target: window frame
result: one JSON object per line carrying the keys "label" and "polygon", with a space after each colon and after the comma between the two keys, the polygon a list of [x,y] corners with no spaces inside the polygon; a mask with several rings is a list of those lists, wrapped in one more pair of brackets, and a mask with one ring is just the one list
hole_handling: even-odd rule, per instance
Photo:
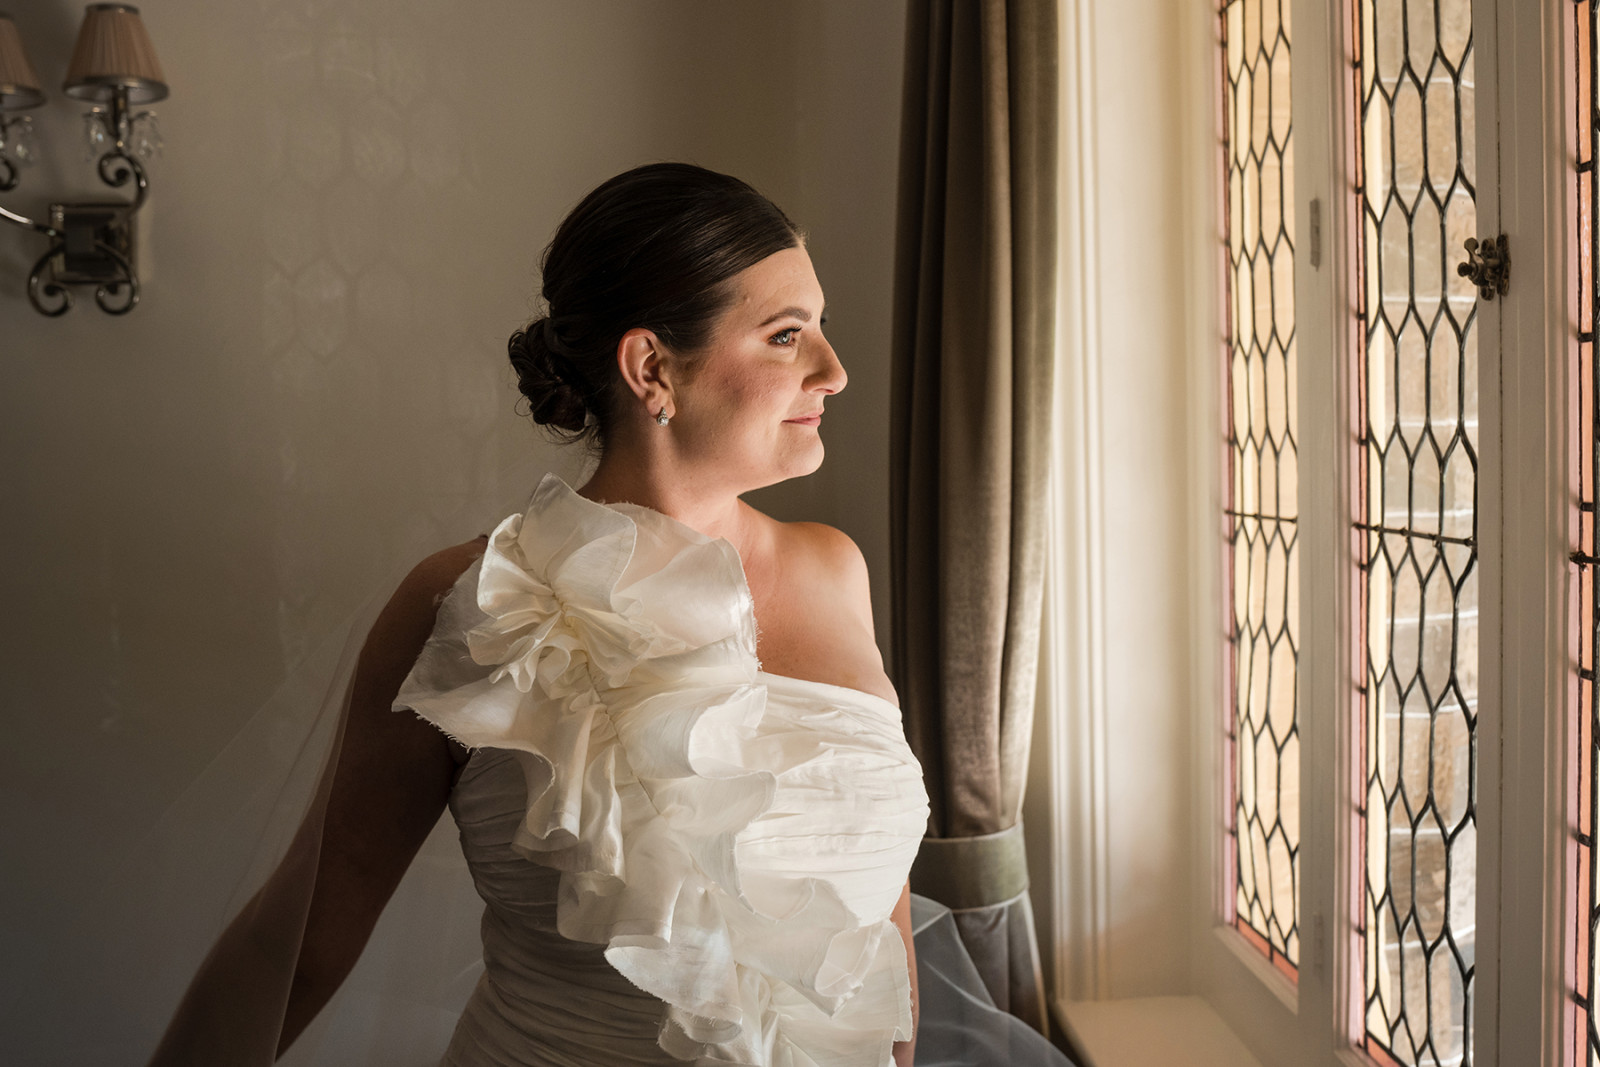
{"label": "window frame", "polygon": [[[1480,381],[1501,387],[1480,389],[1481,452],[1479,516],[1483,626],[1480,662],[1478,952],[1475,974],[1474,1064],[1557,1063],[1571,1010],[1562,964],[1570,916],[1566,853],[1567,632],[1566,591],[1567,377],[1572,343],[1569,224],[1575,189],[1567,137],[1571,126],[1570,8],[1474,0],[1478,144],[1500,143],[1495,159],[1479,159],[1479,234],[1512,233],[1513,282],[1507,298],[1480,306]],[[1224,921],[1226,780],[1217,709],[1227,712],[1226,643],[1211,614],[1227,595],[1220,552],[1205,543],[1193,547],[1194,691],[1203,695],[1195,714],[1196,832],[1206,844],[1192,891],[1201,908],[1191,947],[1193,987],[1266,1062],[1373,1064],[1354,1044],[1362,1032],[1359,947],[1355,925],[1362,874],[1352,812],[1361,795],[1354,676],[1359,620],[1354,617],[1350,413],[1316,401],[1352,395],[1351,375],[1360,344],[1342,302],[1354,281],[1353,242],[1341,239],[1352,219],[1350,1],[1293,3],[1296,302],[1300,394],[1301,648],[1298,709],[1301,734],[1301,968],[1297,989]],[[1223,308],[1196,300],[1191,320],[1191,455],[1213,456],[1225,414],[1214,382]],[[1207,512],[1221,510],[1223,466],[1191,466],[1209,485],[1190,494],[1197,542],[1215,532]],[[1196,283],[1221,291],[1221,258],[1212,253],[1187,258]],[[1221,172],[1211,155],[1211,187],[1186,197],[1192,219],[1219,203]],[[1206,220],[1192,226],[1191,241],[1213,249],[1220,227]],[[1222,103],[1214,97],[1189,115],[1211,132]],[[1321,240],[1311,235],[1310,203],[1320,201]],[[1214,32],[1202,38],[1216,63],[1221,61]],[[1320,243],[1321,265],[1308,263],[1311,245]],[[1538,714],[1505,715],[1503,708],[1535,708]]]}
{"label": "window frame", "polygon": [[1483,1047],[1497,1050],[1500,1064],[1563,1063],[1571,999],[1563,963],[1571,927],[1567,753],[1571,732],[1569,616],[1570,388],[1576,333],[1573,299],[1577,247],[1570,234],[1576,195],[1571,139],[1572,68],[1571,10],[1566,3],[1540,4],[1533,10],[1500,0],[1496,25],[1501,183],[1498,231],[1512,235],[1512,293],[1496,304],[1506,359],[1501,363],[1499,501],[1500,647],[1496,712],[1500,746],[1493,756],[1499,804],[1488,813],[1493,833],[1480,836],[1480,857],[1488,839],[1497,844],[1501,867],[1492,899],[1480,890],[1480,928],[1491,931],[1497,968],[1486,970],[1477,1022]]}
{"label": "window frame", "polygon": [[[1224,792],[1220,727],[1226,717],[1222,502],[1221,263],[1217,6],[1209,0],[1160,9],[1155,1],[1063,0],[1061,373],[1055,514],[1033,776],[1025,801],[1036,896],[1055,1002],[1069,1020],[1072,1002],[1180,994],[1202,998],[1267,1067],[1372,1063],[1352,1047],[1361,1022],[1350,942],[1360,871],[1353,859],[1354,738],[1349,516],[1349,453],[1333,414],[1301,410],[1302,649],[1332,648],[1323,656],[1302,655],[1302,958],[1296,987],[1222,923]],[[1479,61],[1503,71],[1493,88],[1479,82],[1479,144],[1497,142],[1513,198],[1478,208],[1480,232],[1509,232],[1514,275],[1494,330],[1509,339],[1505,396],[1483,413],[1481,500],[1497,502],[1480,514],[1485,615],[1516,620],[1483,642],[1503,655],[1483,667],[1480,775],[1480,919],[1475,1064],[1557,1064],[1570,1009],[1562,964],[1567,938],[1566,684],[1566,391],[1572,336],[1568,221],[1575,189],[1567,141],[1570,10],[1564,0],[1479,0]],[[1293,5],[1297,252],[1309,256],[1309,202],[1322,203],[1322,268],[1296,267],[1300,395],[1347,397],[1352,336],[1338,299],[1351,265],[1343,231],[1351,211],[1344,130],[1353,99],[1346,48],[1347,0],[1299,0]],[[1160,367],[1179,383],[1131,381],[1122,365],[1152,331],[1178,340]],[[1160,815],[1127,832],[1129,797],[1157,796],[1138,810]],[[1137,435],[1118,422],[1157,411],[1162,422]],[[1137,600],[1139,622],[1161,613],[1160,633],[1134,626],[1126,599]],[[1162,180],[1130,169],[1129,159],[1159,165]],[[1122,324],[1140,313],[1142,334],[1130,342]],[[1337,559],[1340,567],[1311,573],[1311,559]],[[1173,713],[1152,714],[1153,701],[1177,699]],[[1151,723],[1183,732],[1179,738],[1148,734]],[[1141,370],[1156,367],[1147,350],[1135,352]]]}

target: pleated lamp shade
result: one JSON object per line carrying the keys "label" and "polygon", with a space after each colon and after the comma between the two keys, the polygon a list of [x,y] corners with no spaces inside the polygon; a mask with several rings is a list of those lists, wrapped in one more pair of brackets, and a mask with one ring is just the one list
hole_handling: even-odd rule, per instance
{"label": "pleated lamp shade", "polygon": [[110,100],[118,88],[127,88],[129,104],[145,104],[166,98],[169,90],[152,44],[139,16],[138,8],[119,2],[88,5],[63,87],[67,95],[79,99],[102,102]]}
{"label": "pleated lamp shade", "polygon": [[41,105],[45,98],[41,90],[38,76],[25,53],[16,23],[8,14],[0,11],[0,110],[17,110]]}

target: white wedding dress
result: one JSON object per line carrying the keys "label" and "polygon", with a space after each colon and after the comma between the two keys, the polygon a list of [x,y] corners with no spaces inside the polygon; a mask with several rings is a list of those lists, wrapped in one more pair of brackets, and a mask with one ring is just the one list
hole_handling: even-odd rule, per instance
{"label": "white wedding dress", "polygon": [[692,1062],[796,1067],[883,1067],[912,1027],[906,953],[891,915],[926,827],[927,797],[895,705],[863,692],[763,673],[757,661],[752,603],[736,551],[647,508],[591,502],[547,475],[525,513],[509,517],[441,605],[435,630],[396,700],[472,749],[449,801],[473,880],[486,905],[482,922],[485,969],[454,1032],[444,1063],[464,1067],[519,1064],[585,1067]]}

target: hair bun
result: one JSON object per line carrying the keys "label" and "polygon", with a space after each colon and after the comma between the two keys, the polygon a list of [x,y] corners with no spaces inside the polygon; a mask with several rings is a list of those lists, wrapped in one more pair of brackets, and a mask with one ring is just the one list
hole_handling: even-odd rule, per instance
{"label": "hair bun", "polygon": [[564,434],[579,435],[584,432],[588,414],[582,382],[572,380],[578,374],[572,363],[555,352],[550,342],[550,319],[544,316],[511,335],[508,344],[509,361],[517,374],[520,392],[529,402],[531,415],[536,423],[550,427]]}

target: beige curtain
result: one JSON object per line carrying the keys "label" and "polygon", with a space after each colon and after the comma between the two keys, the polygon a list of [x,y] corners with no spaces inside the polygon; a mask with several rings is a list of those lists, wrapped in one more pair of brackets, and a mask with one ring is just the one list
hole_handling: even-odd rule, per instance
{"label": "beige curtain", "polygon": [[912,744],[924,765],[932,806],[930,833],[912,875],[913,888],[953,908],[963,938],[997,1004],[1044,1030],[1045,1007],[1019,818],[1029,749],[1039,646],[1056,281],[1057,0],[910,0],[908,25],[898,232],[892,415],[893,664]]}

